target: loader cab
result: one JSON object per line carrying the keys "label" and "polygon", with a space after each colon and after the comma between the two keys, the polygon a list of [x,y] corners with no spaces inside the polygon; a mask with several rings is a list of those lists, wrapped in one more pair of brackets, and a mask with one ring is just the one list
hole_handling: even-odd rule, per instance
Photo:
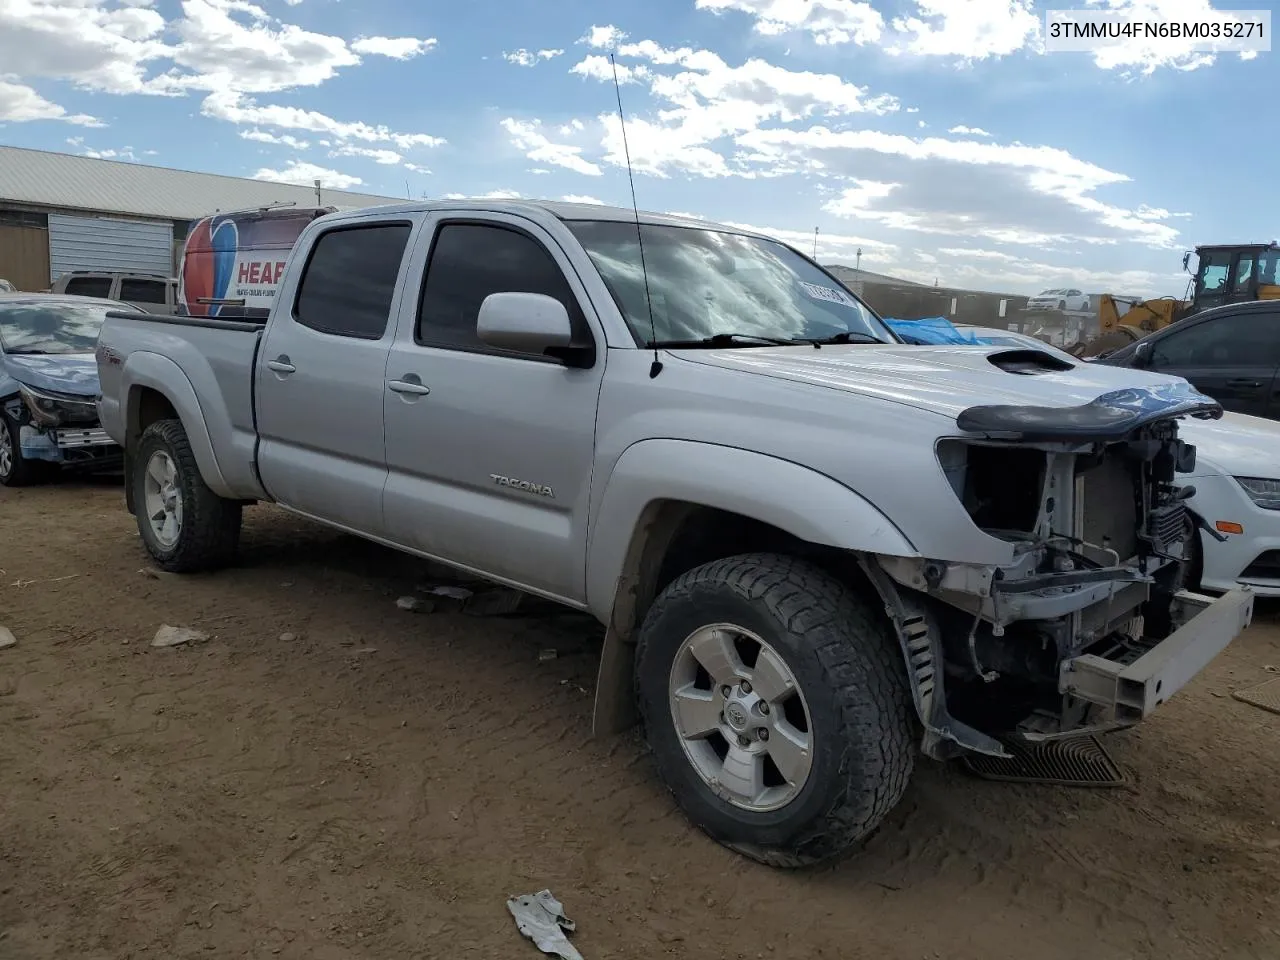
{"label": "loader cab", "polygon": [[[1188,315],[1225,304],[1250,301],[1280,299],[1280,246],[1273,242],[1268,244],[1209,246],[1196,247],[1195,255],[1198,260],[1194,277],[1192,300]],[[1184,260],[1184,265],[1190,261],[1191,253]]]}

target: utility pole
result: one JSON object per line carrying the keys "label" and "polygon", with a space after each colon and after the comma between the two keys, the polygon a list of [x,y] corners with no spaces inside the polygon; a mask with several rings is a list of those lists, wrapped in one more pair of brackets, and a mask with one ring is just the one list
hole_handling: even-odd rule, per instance
{"label": "utility pole", "polygon": [[856,251],[856,269],[860,274],[860,262],[862,254],[862,250],[859,246]]}
{"label": "utility pole", "polygon": [[818,242],[819,228],[815,225],[814,234],[813,258],[816,262],[818,255],[817,251],[818,249]]}
{"label": "utility pole", "polygon": [[321,180],[317,178],[314,182],[317,206],[322,206],[321,197]]}

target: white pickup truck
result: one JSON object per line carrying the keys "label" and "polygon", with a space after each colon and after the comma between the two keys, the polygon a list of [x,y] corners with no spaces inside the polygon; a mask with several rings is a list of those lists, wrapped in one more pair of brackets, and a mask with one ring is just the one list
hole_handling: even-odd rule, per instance
{"label": "white pickup truck", "polygon": [[719,842],[766,863],[789,867],[834,858],[866,837],[903,796],[916,756],[1005,755],[1009,744],[1132,725],[1149,716],[1248,626],[1253,595],[1239,590],[1213,600],[1181,589],[1184,547],[1193,531],[1175,475],[1194,464],[1195,449],[1178,438],[1178,417],[1220,417],[1219,405],[1175,377],[1069,361],[1031,348],[905,346],[837,280],[794,248],[735,228],[619,209],[549,203],[462,201],[420,203],[332,214],[308,224],[289,257],[275,305],[265,323],[112,313],[99,336],[100,420],[127,452],[127,500],[151,557],[167,571],[197,571],[233,561],[244,504],[265,500],[332,526],[591,613],[607,626],[596,699],[596,732],[606,734],[642,719],[660,774],[687,815]]}

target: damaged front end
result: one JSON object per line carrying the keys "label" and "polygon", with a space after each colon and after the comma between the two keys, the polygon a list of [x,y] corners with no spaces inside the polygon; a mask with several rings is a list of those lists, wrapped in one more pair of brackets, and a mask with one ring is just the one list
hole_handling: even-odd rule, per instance
{"label": "damaged front end", "polygon": [[1177,417],[1221,417],[1219,405],[1178,380],[1166,388],[1121,390],[1074,408],[983,406],[966,409],[956,420],[963,435],[940,439],[935,452],[949,486],[980,530],[1011,545],[1012,561],[999,565],[964,564],[924,558],[879,557],[868,569],[896,621],[914,683],[917,707],[926,726],[925,751],[942,759],[964,749],[1003,755],[1002,738],[1013,735],[1040,740],[1135,724],[1186,683],[1250,623],[1253,595],[1239,590],[1216,601],[1185,590],[1197,526],[1185,503],[1195,490],[1176,481],[1194,468],[1196,448],[1178,438]]}
{"label": "damaged front end", "polygon": [[18,428],[19,453],[23,459],[48,463],[68,469],[104,470],[118,467],[123,461],[123,451],[101,428],[94,398],[42,389],[19,383],[19,393],[6,403],[6,412]]}

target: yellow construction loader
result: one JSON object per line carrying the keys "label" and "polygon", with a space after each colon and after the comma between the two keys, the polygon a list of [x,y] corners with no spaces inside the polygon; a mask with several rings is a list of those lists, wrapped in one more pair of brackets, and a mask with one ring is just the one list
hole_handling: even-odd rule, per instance
{"label": "yellow construction loader", "polygon": [[1070,351],[1078,357],[1094,357],[1109,353],[1162,328],[1210,308],[1236,302],[1280,299],[1280,246],[1274,241],[1268,244],[1206,245],[1184,254],[1183,265],[1186,270],[1194,253],[1198,260],[1196,271],[1189,285],[1190,299],[1158,298],[1147,300],[1134,300],[1103,293],[1098,300],[1099,334],[1088,342],[1077,344]]}

